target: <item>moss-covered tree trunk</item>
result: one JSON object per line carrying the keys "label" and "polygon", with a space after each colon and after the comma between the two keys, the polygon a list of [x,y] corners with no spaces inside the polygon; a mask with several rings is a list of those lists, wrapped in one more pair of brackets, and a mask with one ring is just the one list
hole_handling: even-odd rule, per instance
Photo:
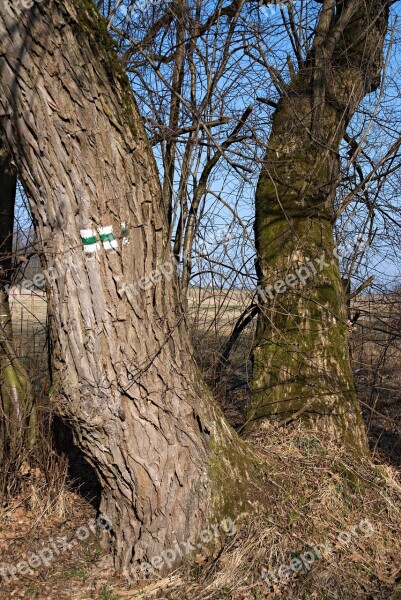
{"label": "moss-covered tree trunk", "polygon": [[20,359],[15,353],[8,291],[12,280],[12,262],[13,240],[14,210],[17,178],[15,169],[11,166],[10,156],[5,149],[0,147],[0,473],[0,492],[12,489],[17,480],[15,476],[21,463],[27,456],[35,441],[36,427],[36,413],[33,390],[27,373]]}
{"label": "moss-covered tree trunk", "polygon": [[333,202],[339,178],[339,146],[348,123],[364,96],[378,88],[382,66],[382,53],[388,18],[388,10],[380,0],[334,2],[324,0],[311,52],[283,92],[275,112],[266,156],[257,189],[255,231],[258,260],[259,291],[264,305],[259,317],[257,345],[254,354],[252,397],[249,414],[250,422],[255,423],[266,417],[278,419],[282,424],[300,418],[359,448],[366,449],[366,438],[359,405],[355,393],[348,351],[348,336],[345,301],[333,235]]}
{"label": "moss-covered tree trunk", "polygon": [[[12,7],[0,13],[0,107],[7,139],[20,171],[20,177],[29,194],[38,240],[42,240],[46,270],[53,269],[48,288],[53,356],[52,400],[60,415],[70,423],[76,440],[97,474],[102,488],[100,511],[112,524],[110,540],[116,567],[123,570],[148,561],[195,537],[210,520],[233,516],[245,503],[252,462],[245,447],[224,420],[200,378],[195,365],[177,295],[177,284],[168,237],[168,225],[154,158],[127,79],[121,69],[103,20],[90,0],[48,0],[20,13]],[[106,236],[99,240],[99,228],[112,226],[116,241]]]}

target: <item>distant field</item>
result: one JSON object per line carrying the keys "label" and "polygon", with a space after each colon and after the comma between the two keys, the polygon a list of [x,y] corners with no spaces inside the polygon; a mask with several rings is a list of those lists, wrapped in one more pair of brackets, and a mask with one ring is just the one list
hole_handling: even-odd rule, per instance
{"label": "distant field", "polygon": [[14,337],[17,354],[22,357],[31,368],[34,360],[40,370],[42,364],[47,364],[46,351],[46,329],[47,303],[43,292],[32,292],[25,290],[14,289],[10,295],[10,300],[12,316]]}
{"label": "distant field", "polygon": [[[254,296],[254,292],[236,289],[228,290],[219,290],[208,288],[194,288],[188,291],[189,312],[194,326],[198,329],[212,332],[218,330],[220,334],[226,334],[230,332],[233,326],[246,307],[250,305]],[[11,295],[11,299],[14,334],[17,339],[32,338],[33,343],[44,339],[46,321],[47,305],[44,292],[35,292],[14,290]],[[361,310],[361,320],[365,320],[372,314],[385,316],[388,311],[389,304],[385,305],[377,296],[361,296],[356,300],[352,301],[351,311]]]}
{"label": "distant field", "polygon": [[210,288],[190,288],[188,294],[189,314],[195,328],[207,332],[218,331],[220,335],[229,334],[239,317],[247,307],[251,304],[254,293],[246,290],[218,290]]}
{"label": "distant field", "polygon": [[[401,465],[401,416],[399,366],[401,359],[401,342],[387,333],[387,324],[392,321],[396,324],[400,320],[401,302],[397,296],[385,298],[371,295],[359,297],[351,303],[351,318],[360,310],[358,326],[353,329],[352,342],[352,360],[358,394],[363,404],[372,447],[377,447],[389,463]],[[191,288],[188,293],[189,317],[191,336],[199,365],[207,382],[214,389],[216,385],[215,368],[222,345],[242,313],[254,300],[254,292],[238,290],[216,290],[209,288]],[[39,391],[46,383],[47,365],[46,330],[47,303],[43,293],[33,293],[27,290],[22,293],[16,290],[11,295],[13,326],[17,354],[22,357]],[[243,422],[243,409],[248,400],[249,382],[251,370],[250,360],[256,318],[230,356],[230,363],[225,371],[223,385],[225,392],[219,391],[226,415],[233,426],[241,426]],[[371,413],[367,407],[371,406],[375,410]]]}

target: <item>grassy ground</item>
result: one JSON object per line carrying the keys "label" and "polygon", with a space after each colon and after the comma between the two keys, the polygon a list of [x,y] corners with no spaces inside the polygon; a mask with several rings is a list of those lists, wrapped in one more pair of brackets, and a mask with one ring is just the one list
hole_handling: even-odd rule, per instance
{"label": "grassy ground", "polygon": [[[57,544],[50,561],[7,581],[0,579],[0,599],[10,598],[98,600],[136,599],[185,600],[259,600],[264,599],[321,600],[401,600],[401,491],[399,467],[401,430],[396,418],[400,411],[399,368],[400,360],[398,342],[388,344],[388,335],[373,330],[370,339],[361,334],[367,322],[366,310],[354,335],[353,356],[359,394],[364,405],[374,456],[371,461],[355,461],[338,446],[318,433],[306,433],[299,424],[282,430],[266,424],[248,440],[260,458],[260,494],[247,514],[236,520],[236,535],[220,541],[222,548],[215,552],[209,547],[199,547],[196,555],[168,578],[150,580],[128,590],[125,580],[113,576],[108,558],[101,549],[101,541],[91,524],[96,515],[92,504],[74,491],[67,479],[66,464],[55,467],[51,481],[45,479],[40,469],[26,468],[22,493],[12,504],[0,508],[0,561],[13,566]],[[251,296],[245,294],[221,292],[216,303],[208,290],[193,289],[190,300],[193,323],[192,334],[200,365],[209,383],[213,385],[232,424],[240,429],[244,419],[250,370],[249,358],[253,340],[252,327],[234,349],[230,362],[221,381],[215,381],[216,357],[223,342]],[[43,297],[15,296],[13,304],[14,330],[17,342],[29,366],[40,380],[46,365],[45,333],[46,307]],[[77,533],[90,532],[85,540],[78,539]],[[383,318],[383,307],[376,307],[377,311]]]}
{"label": "grassy ground", "polygon": [[[59,494],[52,503],[48,503],[48,490],[43,487],[47,484],[40,480],[40,475],[37,480],[33,479],[29,492],[21,496],[0,513],[0,561],[5,568],[0,587],[0,599],[25,598],[41,600],[84,598],[100,599],[106,597],[101,593],[113,579],[109,572],[102,574],[101,569],[94,566],[101,555],[100,540],[89,526],[94,520],[94,508],[77,494],[69,490],[67,486],[61,487]],[[18,566],[30,560],[34,568],[23,568],[21,572]],[[18,569],[13,577],[9,567]],[[85,540],[77,538],[77,533],[82,538],[87,535]],[[46,497],[46,506],[42,504]]]}
{"label": "grassy ground", "polygon": [[102,554],[100,540],[92,534],[83,542],[77,540],[78,527],[86,527],[94,513],[90,505],[71,492],[64,491],[52,507],[40,508],[40,496],[9,507],[1,515],[0,547],[3,561],[13,564],[26,558],[30,551],[37,553],[50,545],[52,540],[66,536],[70,547],[43,567],[0,588],[0,598],[73,599],[212,600],[254,600],[284,598],[294,600],[324,599],[329,600],[399,600],[401,596],[401,490],[398,471],[390,467],[352,459],[337,445],[318,434],[307,433],[298,425],[285,430],[266,425],[248,440],[260,457],[260,495],[248,512],[236,520],[236,534],[223,541],[223,548],[213,553],[207,545],[198,548],[197,554],[175,573],[163,580],[156,577],[128,590],[124,580],[113,576],[106,558]]}
{"label": "grassy ground", "polygon": [[[199,566],[183,569],[171,578],[134,594],[128,592],[120,595],[124,598],[138,598],[219,600],[223,599],[244,600],[283,598],[294,600],[320,599],[401,599],[401,542],[399,533],[401,522],[401,489],[397,474],[392,469],[367,462],[354,461],[333,443],[316,434],[305,433],[299,425],[284,431],[267,425],[254,436],[251,443],[262,459],[265,501],[237,522],[238,535],[228,543],[220,555]],[[294,558],[302,562],[302,568],[296,572],[288,568]],[[320,557],[311,552],[311,547],[320,547]],[[262,578],[263,569],[271,573],[267,581]]]}

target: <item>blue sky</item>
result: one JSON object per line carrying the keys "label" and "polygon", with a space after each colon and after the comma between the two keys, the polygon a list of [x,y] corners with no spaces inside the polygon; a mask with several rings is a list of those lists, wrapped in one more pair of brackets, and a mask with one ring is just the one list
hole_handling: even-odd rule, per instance
{"label": "blue sky", "polygon": [[[215,240],[224,238],[226,242],[222,253],[218,253],[217,259],[230,258],[248,272],[242,277],[230,275],[230,269],[221,268],[221,273],[236,285],[254,286],[253,267],[254,254],[252,225],[254,212],[254,196],[260,165],[255,161],[253,173],[245,173],[245,180],[221,160],[219,170],[213,174],[209,187],[214,193],[206,197],[203,223],[205,230],[198,250],[214,247]],[[400,136],[401,116],[400,90],[401,86],[399,52],[400,36],[397,19],[400,13],[399,3],[392,6],[392,19],[388,39],[392,41],[386,66],[385,91],[373,121],[370,125],[368,115],[375,111],[375,104],[380,96],[380,90],[367,97],[349,127],[350,134],[359,140],[364,131],[369,128],[366,146],[366,156],[361,156],[360,163],[364,173],[369,172],[371,161],[378,161],[384,154],[390,143]],[[248,105],[253,104],[252,126],[266,142],[271,122],[272,109],[258,102],[256,97],[277,97],[265,68],[251,62],[249,57],[234,55],[228,66],[226,80],[222,78],[220,87],[228,99],[224,104],[232,115],[239,116]],[[396,226],[378,211],[371,248],[367,252],[359,267],[360,278],[373,274],[382,281],[391,284],[400,279],[401,247],[395,234]],[[256,2],[246,12],[242,26],[255,22],[269,33],[264,42],[272,55],[275,66],[283,65],[282,74],[286,78],[286,57],[293,52],[288,40],[283,34],[279,9],[258,10]],[[396,221],[400,219],[400,178],[396,170],[379,192],[380,203],[384,203],[388,214]],[[359,204],[356,210],[354,206],[344,215],[343,222],[347,222],[345,238],[348,244],[355,236],[355,230],[366,217],[364,206]],[[317,4],[303,1],[293,3],[295,11],[309,12],[310,20],[309,30],[313,28],[314,14],[319,8]],[[147,11],[153,14],[163,6],[155,3],[146,5],[143,11],[133,13],[135,18],[147,22]],[[151,107],[141,93],[140,109],[144,116],[153,116]],[[150,78],[158,92],[165,95],[165,102],[168,106],[168,95],[157,77]],[[18,222],[27,223],[27,214],[19,199]],[[372,182],[366,185],[367,192],[373,197],[377,196],[377,182]],[[221,139],[232,130],[233,121],[219,132]],[[206,15],[216,3],[208,1],[201,6]],[[205,87],[200,76],[198,94],[200,101],[205,91]],[[260,159],[265,151],[253,145],[253,149]],[[156,146],[155,151],[161,174],[162,168],[159,150]],[[232,221],[232,209],[238,216],[228,230],[226,224]],[[140,92],[135,80],[131,75],[134,91]],[[165,38],[165,52],[169,51],[169,38]],[[124,15],[124,2],[120,9],[120,15]],[[203,45],[203,51],[207,52],[207,40]],[[251,73],[254,85],[248,85]],[[229,79],[235,73],[236,79],[231,83]],[[225,207],[216,197],[223,199]],[[165,68],[166,77],[170,69]],[[216,110],[220,107],[216,101]]]}

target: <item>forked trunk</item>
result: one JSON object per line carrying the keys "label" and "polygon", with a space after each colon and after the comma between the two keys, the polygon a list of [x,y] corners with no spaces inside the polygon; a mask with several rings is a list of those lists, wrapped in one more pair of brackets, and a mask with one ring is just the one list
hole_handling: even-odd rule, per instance
{"label": "forked trunk", "polygon": [[[177,301],[176,282],[156,166],[127,78],[121,69],[104,23],[89,0],[58,0],[39,3],[20,15],[12,8],[0,13],[0,37],[3,47],[0,76],[4,128],[30,198],[31,206],[49,275],[49,309],[54,350],[52,397],[61,415],[70,422],[75,438],[97,473],[102,487],[101,512],[112,524],[111,540],[117,569],[149,560],[178,543],[191,539],[212,519],[232,516],[245,503],[248,469],[252,462],[244,446],[225,423],[200,378],[192,358],[184,318]],[[111,225],[116,241],[109,230],[97,230]]]}
{"label": "forked trunk", "polygon": [[284,424],[299,417],[361,450],[367,450],[366,438],[359,405],[355,393],[349,358],[346,307],[333,235],[334,214],[333,203],[340,173],[339,146],[348,123],[365,94],[374,90],[379,84],[382,65],[382,49],[387,26],[388,10],[380,0],[335,2],[325,0],[311,52],[297,74],[284,91],[274,115],[271,135],[256,195],[255,237],[258,254],[259,289],[263,304],[258,323],[258,342],[254,354],[253,391],[249,414],[250,422],[257,422],[266,417],[274,417]]}

